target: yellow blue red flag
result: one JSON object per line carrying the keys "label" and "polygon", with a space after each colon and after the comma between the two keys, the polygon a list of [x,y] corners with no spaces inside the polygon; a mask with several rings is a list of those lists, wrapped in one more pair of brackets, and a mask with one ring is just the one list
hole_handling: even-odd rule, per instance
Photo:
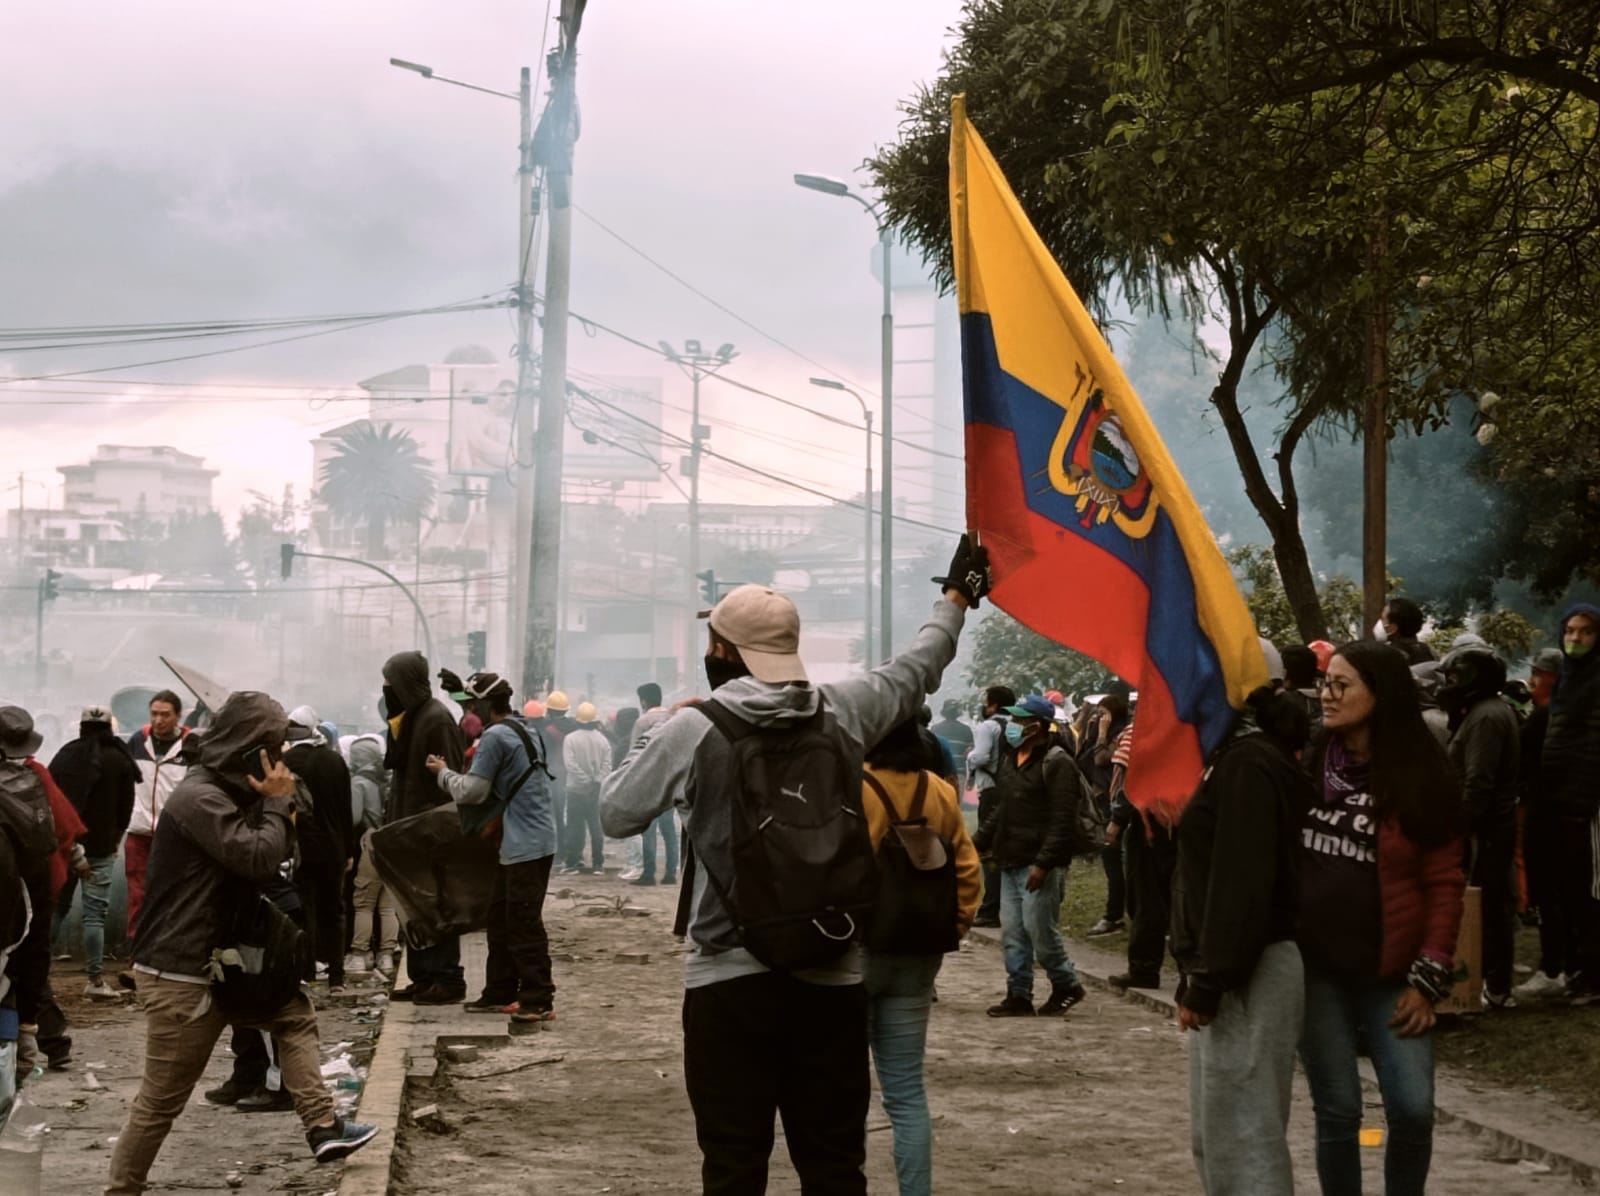
{"label": "yellow blue red flag", "polygon": [[1097,659],[1137,689],[1139,697],[1127,783],[1128,794],[1141,808],[1181,806],[1197,785],[1207,756],[1226,737],[1247,694],[1268,680],[1264,655],[1244,599],[1201,513],[1147,414],[1085,308],[1031,224],[957,97],[953,100],[950,160],[951,220],[963,346],[968,523],[990,552],[996,605],[1042,635]]}

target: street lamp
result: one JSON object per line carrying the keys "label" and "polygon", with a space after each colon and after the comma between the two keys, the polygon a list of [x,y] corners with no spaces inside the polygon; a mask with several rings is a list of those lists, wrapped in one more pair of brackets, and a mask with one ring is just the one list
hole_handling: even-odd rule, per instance
{"label": "street lamp", "polygon": [[[514,580],[507,618],[507,668],[520,666],[519,611],[514,597],[519,590],[531,602],[536,591],[534,559],[534,502],[537,417],[532,382],[532,323],[536,262],[533,250],[534,220],[534,164],[530,68],[521,68],[519,92],[513,94],[437,74],[430,66],[390,57],[389,64],[431,80],[518,102],[520,113],[519,180],[520,186],[517,276],[518,344],[518,372],[516,414],[516,534],[512,537]],[[546,563],[552,571],[556,566],[553,559]],[[551,434],[561,437],[559,426]]]}
{"label": "street lamp", "polygon": [[880,646],[886,659],[892,650],[893,594],[892,578],[893,534],[892,436],[893,430],[893,328],[891,266],[892,231],[879,205],[870,202],[855,192],[844,181],[822,175],[795,173],[792,178],[797,186],[823,194],[853,199],[862,206],[873,219],[879,234],[882,276],[881,351],[882,450],[881,517]]}
{"label": "street lamp", "polygon": [[865,597],[864,620],[864,661],[869,670],[874,663],[872,610],[873,606],[872,531],[872,411],[860,394],[835,379],[813,377],[808,380],[814,386],[846,393],[854,397],[860,406],[866,431],[865,448],[863,503],[864,527],[864,583]]}

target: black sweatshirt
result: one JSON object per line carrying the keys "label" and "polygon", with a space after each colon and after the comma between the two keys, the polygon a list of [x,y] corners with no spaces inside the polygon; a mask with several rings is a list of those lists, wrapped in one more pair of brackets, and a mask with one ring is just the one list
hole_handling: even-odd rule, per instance
{"label": "black sweatshirt", "polygon": [[1069,864],[1072,857],[1072,835],[1079,803],[1088,799],[1082,774],[1063,748],[1036,743],[1026,765],[1018,766],[1016,749],[1001,746],[996,770],[991,809],[973,839],[980,852],[992,852],[995,865],[1004,870],[1035,866],[1048,869]]}
{"label": "black sweatshirt", "polygon": [[1272,943],[1295,938],[1298,914],[1296,865],[1300,819],[1313,794],[1310,781],[1294,759],[1265,734],[1244,735],[1224,751],[1183,814],[1177,833],[1178,857],[1173,885],[1171,949],[1182,973],[1177,1001],[1195,1012],[1215,1016],[1224,993],[1247,985],[1263,950]]}

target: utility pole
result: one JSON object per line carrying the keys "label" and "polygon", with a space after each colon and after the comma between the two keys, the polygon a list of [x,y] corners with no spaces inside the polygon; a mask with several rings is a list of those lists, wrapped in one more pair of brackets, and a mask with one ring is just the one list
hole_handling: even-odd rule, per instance
{"label": "utility pole", "polygon": [[530,69],[524,66],[520,73],[519,104],[520,111],[519,220],[517,308],[518,324],[515,462],[517,466],[515,498],[515,534],[512,539],[511,600],[507,602],[506,651],[508,662],[515,646],[521,643],[523,610],[515,598],[517,582],[525,583],[530,576],[531,534],[534,507],[535,411],[531,338],[536,272],[534,245],[536,190],[531,107],[532,103]]}
{"label": "utility pole", "polygon": [[893,487],[892,454],[893,432],[893,350],[894,332],[891,275],[892,230],[886,219],[879,224],[882,278],[881,351],[882,449],[881,504],[881,599],[879,643],[882,659],[886,661],[893,656]]}
{"label": "utility pole", "polygon": [[713,354],[704,352],[698,340],[688,339],[681,353],[663,340],[659,345],[667,359],[682,368],[691,377],[693,388],[690,454],[680,462],[680,470],[690,481],[688,522],[689,526],[689,565],[688,570],[689,610],[697,610],[699,599],[697,575],[700,571],[700,534],[699,485],[704,441],[710,438],[710,428],[700,422],[700,384],[703,378],[716,373],[738,356],[733,344],[725,343]]}
{"label": "utility pole", "polygon": [[[560,0],[560,42],[545,63],[551,84],[549,99],[531,143],[536,163],[543,166],[548,196],[549,235],[540,367],[540,388],[534,437],[531,522],[518,521],[518,534],[524,541],[525,572],[518,579],[524,586],[526,608],[521,665],[522,692],[541,692],[553,680],[558,611],[562,491],[571,254],[571,211],[574,144],[577,136],[575,80],[576,44],[586,0]],[[525,500],[519,493],[519,516]]]}
{"label": "utility pole", "polygon": [[[1366,342],[1366,382],[1362,414],[1363,430],[1363,635],[1370,635],[1384,608],[1388,590],[1386,526],[1387,517],[1388,357],[1390,327],[1386,272],[1387,244],[1387,206],[1380,194],[1371,215],[1365,266],[1371,294]],[[1384,135],[1385,107],[1380,97],[1369,122],[1368,139],[1380,143]]]}

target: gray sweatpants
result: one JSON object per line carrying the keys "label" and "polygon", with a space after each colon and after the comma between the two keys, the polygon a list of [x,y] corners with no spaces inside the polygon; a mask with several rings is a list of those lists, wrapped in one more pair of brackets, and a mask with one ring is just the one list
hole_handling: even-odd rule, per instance
{"label": "gray sweatpants", "polygon": [[1205,1196],[1293,1196],[1292,1165],[1286,1137],[1296,1052],[1304,1015],[1304,972],[1297,945],[1286,941],[1267,946],[1246,987],[1224,994],[1216,1018],[1205,1028],[1189,1036],[1192,1150]]}

